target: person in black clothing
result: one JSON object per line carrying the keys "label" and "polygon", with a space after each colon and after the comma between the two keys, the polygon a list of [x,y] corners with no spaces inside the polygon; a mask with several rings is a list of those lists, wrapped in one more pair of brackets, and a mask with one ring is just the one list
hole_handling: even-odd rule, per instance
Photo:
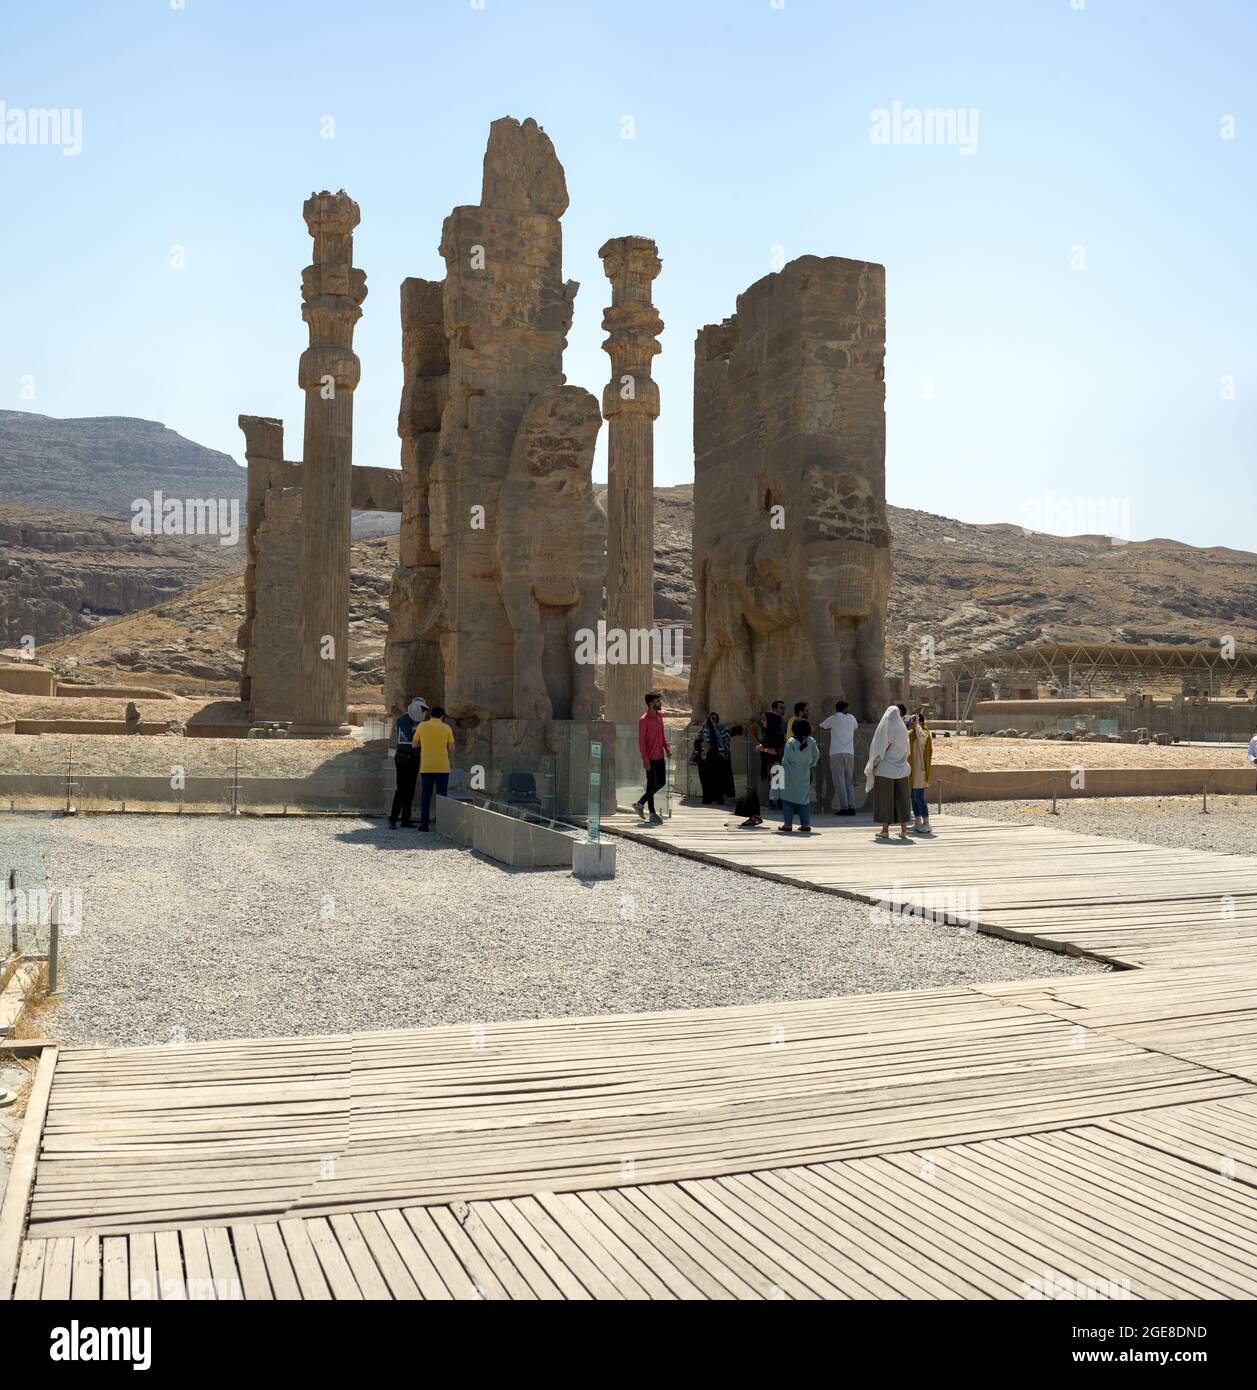
{"label": "person in black clothing", "polygon": [[760,798],[763,803],[780,810],[780,796],[774,796],[771,780],[773,767],[780,763],[786,743],[786,728],[785,701],[775,700],[764,715],[760,724],[759,750],[760,754]]}
{"label": "person in black clothing", "polygon": [[389,829],[396,829],[399,823],[405,828],[413,828],[412,811],[420,761],[418,748],[412,743],[415,731],[426,715],[428,706],[422,698],[416,697],[397,721],[395,758],[396,788],[389,817]]}
{"label": "person in black clothing", "polygon": [[695,738],[693,758],[697,761],[703,804],[723,804],[729,798],[735,796],[735,785],[732,765],[731,738],[744,732],[742,725],[728,726],[721,723],[717,713],[711,712]]}

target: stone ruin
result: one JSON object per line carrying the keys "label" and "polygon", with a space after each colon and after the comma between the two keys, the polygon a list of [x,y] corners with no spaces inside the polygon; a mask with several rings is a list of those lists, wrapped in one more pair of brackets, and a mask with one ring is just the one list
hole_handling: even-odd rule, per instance
{"label": "stone ruin", "polygon": [[891,571],[891,536],[885,502],[885,268],[844,258],[804,256],[758,281],[738,298],[735,316],[699,330],[695,348],[694,425],[695,466],[693,551],[696,590],[689,694],[695,721],[714,708],[733,721],[749,719],[774,699],[810,701],[813,717],[823,718],[843,698],[860,719],[877,720],[886,706],[884,626]]}
{"label": "stone ruin", "polygon": [[[490,127],[480,204],[454,208],[443,227],[444,282],[408,279],[401,288],[403,391],[399,420],[401,471],[351,467],[351,418],[330,421],[304,364],[301,383],[307,388],[306,452],[319,457],[319,507],[310,510],[304,478],[310,466],[283,461],[283,425],[277,420],[241,416],[249,473],[245,618],[238,639],[244,653],[241,696],[255,722],[293,717],[309,680],[307,634],[331,634],[338,649],[323,664],[339,715],[311,709],[292,732],[331,732],[344,717],[347,673],[343,612],[348,582],[349,509],[400,510],[399,558],[390,594],[385,701],[397,713],[415,693],[467,720],[591,721],[601,714],[594,666],[576,662],[576,632],[598,625],[605,569],[606,519],[593,498],[592,461],[601,415],[595,396],[565,381],[562,362],[577,284],[563,280],[561,216],[568,204],[564,174],[548,137],[534,121],[503,118]],[[316,313],[307,308],[313,347],[334,379],[336,398],[350,400],[357,375],[349,340],[364,289],[346,234],[306,271],[303,294],[320,293],[325,279],[334,297]],[[350,231],[358,210],[343,193],[314,195],[316,209],[332,207]],[[319,545],[323,563],[311,564],[311,541]],[[306,612],[294,643],[293,616]]]}
{"label": "stone ruin", "polygon": [[[302,281],[311,340],[299,376],[306,395],[304,463],[286,462],[280,421],[242,416],[249,470],[242,694],[253,721],[302,733],[338,732],[346,715],[350,513],[364,509],[400,511],[399,557],[390,594],[384,702],[394,714],[416,693],[443,704],[460,725],[463,747],[536,757],[561,745],[560,731],[578,720],[609,741],[593,666],[576,661],[578,631],[596,628],[606,586],[608,623],[650,627],[653,580],[653,423],[660,406],[650,367],[663,325],[650,298],[661,261],[648,237],[613,237],[600,251],[613,294],[604,322],[613,375],[602,402],[565,379],[562,367],[577,285],[563,279],[561,217],[568,203],[564,174],[548,137],[533,120],[500,119],[489,130],[480,203],[454,208],[441,231],[444,280],[407,279],[401,286],[403,385],[400,414],[401,471],[352,466],[353,330],[365,292],[365,276],[351,264],[357,206],[343,193],[314,195],[305,207],[316,254]],[[877,718],[886,699],[883,631],[891,565],[884,483],[884,270],[877,264],[804,256],[749,288],[731,319],[699,331],[695,367],[694,608],[691,695],[696,718],[715,707],[744,720],[773,698],[810,699],[816,714],[845,697],[861,717]],[[635,720],[651,671],[609,672],[609,715]],[[608,521],[593,499],[591,462],[602,416],[610,421]]]}
{"label": "stone ruin", "polygon": [[[592,496],[592,459],[601,418],[595,397],[565,382],[562,365],[577,284],[563,279],[561,216],[569,204],[564,175],[549,139],[534,120],[493,122],[486,151],[480,204],[456,207],[445,220],[440,247],[447,268],[440,299],[449,360],[443,390],[427,375],[423,390],[443,396],[438,432],[427,473],[416,486],[426,497],[432,575],[415,631],[439,643],[444,705],[455,714],[486,719],[590,719],[599,714],[592,667],[576,665],[574,632],[595,623],[601,606],[605,521]],[[416,362],[427,373],[434,362]]]}

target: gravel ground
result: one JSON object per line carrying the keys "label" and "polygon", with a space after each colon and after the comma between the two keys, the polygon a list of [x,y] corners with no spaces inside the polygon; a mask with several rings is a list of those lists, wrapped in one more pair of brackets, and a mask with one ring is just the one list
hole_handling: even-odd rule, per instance
{"label": "gravel ground", "polygon": [[1240,855],[1257,855],[1257,796],[1209,796],[1209,814],[1203,814],[1201,796],[1185,796],[1058,799],[1058,816],[1051,815],[1049,801],[997,801],[952,803],[947,806],[948,813],[1030,823],[1051,828],[1169,847],[1196,849]]}
{"label": "gravel ground", "polygon": [[63,1003],[50,1022],[66,1041],[125,1045],[723,1005],[1093,972],[1105,967],[913,918],[890,921],[864,905],[812,890],[789,888],[618,840],[617,880],[583,885],[561,870],[510,871],[437,837],[389,830],[379,822],[353,819],[234,820],[135,815],[79,818],[11,814],[0,819],[0,864],[17,866],[19,887],[42,884],[82,893],[82,928],[63,942]]}

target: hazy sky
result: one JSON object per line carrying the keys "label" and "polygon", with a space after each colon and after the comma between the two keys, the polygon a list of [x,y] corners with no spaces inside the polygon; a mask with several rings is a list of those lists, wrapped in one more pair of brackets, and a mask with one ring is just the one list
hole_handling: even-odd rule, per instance
{"label": "hazy sky", "polygon": [[[692,348],[696,329],[733,312],[737,293],[788,258],[809,253],[877,260],[888,268],[888,494],[892,502],[962,518],[1257,548],[1257,295],[1251,270],[1257,251],[1257,3],[1226,0],[516,0],[86,0],[31,4],[0,0],[0,252],[0,407],[58,415],[140,415],[242,458],[238,413],[284,416],[290,457],[300,457],[300,272],[311,256],[300,205],[312,189],[345,187],[363,208],[355,255],[370,287],[356,341],[364,372],[356,400],[356,462],[394,465],[401,370],[397,286],[406,275],[438,277],[440,224],[453,205],[478,202],[483,147],[492,118],[533,115],[549,132],[567,172],[566,273],[581,283],[566,364],[568,379],[599,393],[609,371],[599,323],[610,293],[596,251],[609,235],[651,235],[665,263],[655,294],[666,327],[656,369],[664,408],[655,434],[658,483],[690,480]],[[61,145],[21,143],[13,111],[71,109]],[[951,111],[950,143],[912,144],[914,112]]]}

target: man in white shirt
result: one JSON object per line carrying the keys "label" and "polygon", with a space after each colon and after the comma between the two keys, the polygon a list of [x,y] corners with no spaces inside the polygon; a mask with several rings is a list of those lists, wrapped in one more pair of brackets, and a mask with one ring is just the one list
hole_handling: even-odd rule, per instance
{"label": "man in white shirt", "polygon": [[848,701],[838,701],[834,713],[821,722],[821,728],[829,732],[830,738],[829,757],[836,802],[835,813],[839,815],[855,816],[853,779],[854,759],[854,739],[858,721],[849,711]]}
{"label": "man in white shirt", "polygon": [[1247,761],[1250,766],[1257,766],[1257,734],[1250,741],[1247,752]]}

